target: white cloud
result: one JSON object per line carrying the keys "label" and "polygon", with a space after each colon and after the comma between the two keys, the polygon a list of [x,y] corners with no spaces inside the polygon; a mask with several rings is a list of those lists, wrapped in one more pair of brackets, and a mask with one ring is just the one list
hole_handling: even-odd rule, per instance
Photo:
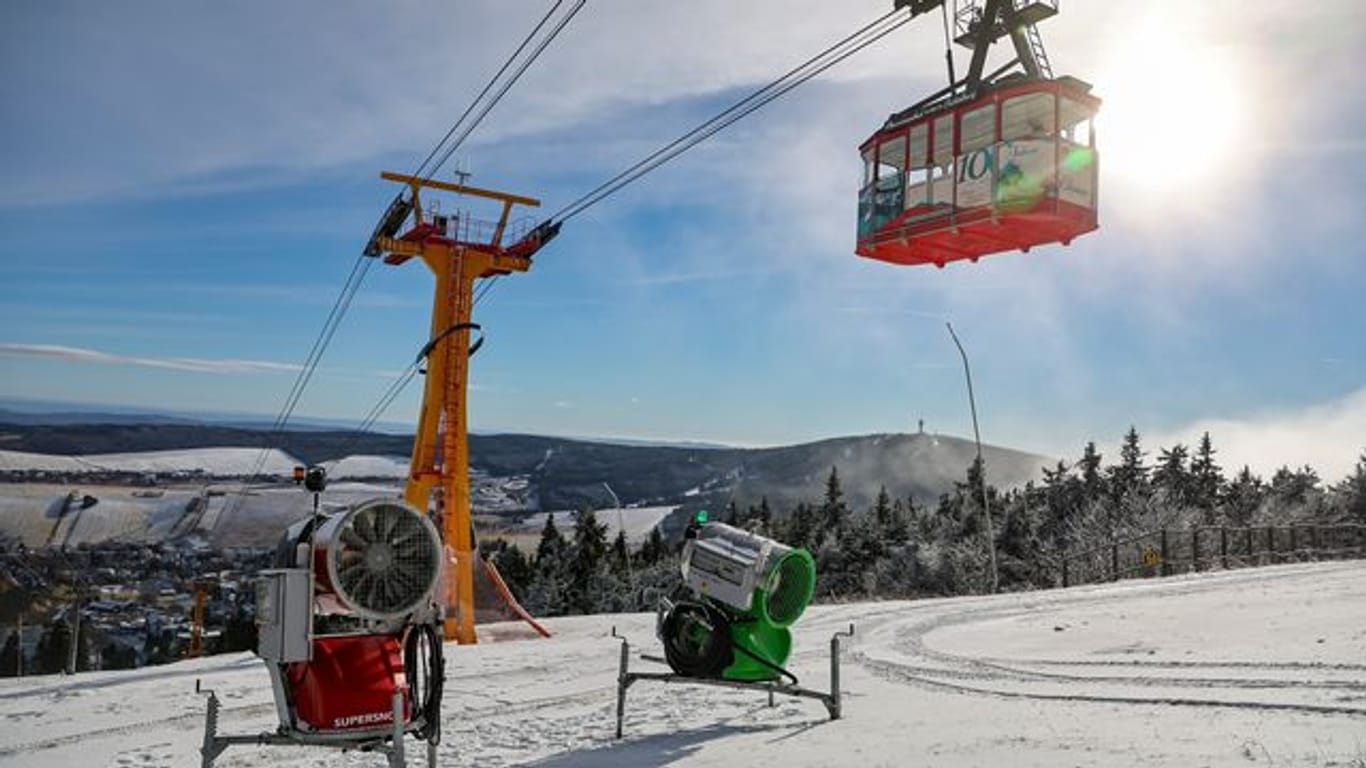
{"label": "white cloud", "polygon": [[301,367],[296,364],[240,359],[155,358],[112,354],[98,350],[60,345],[0,343],[0,356],[24,358],[41,358],[77,362],[135,366],[189,372],[212,373],[266,373],[297,372]]}
{"label": "white cloud", "polygon": [[[1275,125],[1257,126],[1284,161],[1268,171],[1270,150],[1251,152],[1247,171],[1258,183],[1224,185],[1236,206],[1214,206],[1206,196],[1175,196],[1174,202],[1205,215],[1196,223],[1137,216],[1115,186],[1105,186],[1102,230],[1072,246],[945,271],[891,268],[852,256],[859,163],[855,147],[891,112],[941,84],[943,47],[937,16],[916,21],[573,222],[611,262],[610,290],[783,283],[783,302],[772,310],[798,335],[854,358],[900,360],[907,350],[953,372],[957,363],[938,319],[951,317],[976,350],[1006,350],[1000,368],[1053,379],[1052,392],[1062,401],[1101,397],[1109,388],[1079,338],[1088,318],[1101,309],[1144,317],[1154,336],[1188,337],[1190,307],[1262,288],[1259,267],[1284,257],[1257,205],[1306,187],[1292,177],[1329,150],[1343,169],[1361,149],[1340,104],[1360,98],[1360,0],[1324,0],[1309,14],[1298,1],[1156,0],[1145,4],[1067,2],[1063,15],[1041,27],[1056,70],[1095,80],[1102,99],[1116,95],[1103,65],[1138,20],[1175,15],[1213,44],[1236,43],[1266,99],[1287,99]],[[94,197],[166,183],[217,190],[353,173],[355,166],[415,164],[546,6],[473,0],[458,9],[425,2],[404,2],[381,14],[365,3],[289,4],[276,8],[248,4],[86,8],[83,23],[54,12],[17,13],[8,35],[0,28],[0,99],[24,105],[22,120],[0,128],[0,203]],[[607,0],[590,4],[473,137],[476,181],[518,173],[527,193],[547,198],[546,212],[674,137],[739,96],[889,8],[889,2]],[[625,233],[601,233],[651,210],[686,220],[699,210],[717,215],[669,244],[631,243]],[[1325,194],[1311,215],[1356,226],[1352,196]],[[125,357],[120,363],[183,368],[185,361]],[[52,58],[41,48],[48,39],[68,40],[67,55]],[[600,304],[592,295],[552,299],[558,304]],[[1308,249],[1296,259],[1328,259],[1329,249]],[[64,98],[32,105],[29,98],[56,91]],[[508,293],[499,303],[544,306]],[[830,323],[831,306],[851,321]],[[603,272],[603,260],[579,260]],[[74,103],[88,119],[71,120]],[[1207,15],[1218,25],[1189,23]]]}
{"label": "white cloud", "polygon": [[[166,7],[83,8],[78,21],[55,7],[14,14],[0,42],[0,61],[7,74],[0,98],[24,105],[24,119],[5,128],[3,203],[18,205],[99,197],[249,188],[324,169],[399,157],[415,165],[541,15],[544,6],[483,0],[452,6],[427,2],[401,3],[379,14],[367,3],[300,3],[287,6],[190,4]],[[654,2],[592,3],[573,21],[474,136],[470,147],[562,128],[634,104],[662,104],[685,96],[710,94],[767,79],[885,10],[883,3],[865,0],[854,8],[815,2],[795,13],[787,2],[748,3],[708,0],[683,4]],[[68,55],[52,58],[43,40],[66,39]],[[782,34],[774,34],[773,20],[782,17]]]}
{"label": "white cloud", "polygon": [[1251,414],[1237,418],[1203,419],[1174,430],[1144,438],[1144,442],[1153,450],[1180,442],[1190,447],[1195,446],[1206,431],[1210,434],[1218,462],[1228,475],[1246,465],[1266,479],[1281,466],[1299,467],[1307,464],[1314,468],[1326,483],[1336,482],[1351,472],[1357,461],[1366,451],[1366,386],[1339,399],[1294,409],[1284,409]]}

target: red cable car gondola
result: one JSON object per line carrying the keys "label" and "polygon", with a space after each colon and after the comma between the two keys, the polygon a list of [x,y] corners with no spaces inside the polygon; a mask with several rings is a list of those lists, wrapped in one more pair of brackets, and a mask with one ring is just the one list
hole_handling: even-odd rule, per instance
{"label": "red cable car gondola", "polygon": [[[1057,242],[1064,244],[1097,228],[1097,157],[1092,119],[1100,105],[1087,83],[1070,76],[1051,78],[1034,22],[1056,13],[1056,3],[1019,0],[971,0],[954,4],[960,32],[957,40],[975,51],[968,76],[904,111],[893,115],[861,147],[865,172],[859,199],[858,255],[893,263],[945,265],[949,262]],[[987,78],[980,77],[987,46],[1006,35],[1015,43],[1017,58]],[[896,0],[918,14],[943,4],[932,0]],[[1003,74],[1018,62],[1025,71]]]}

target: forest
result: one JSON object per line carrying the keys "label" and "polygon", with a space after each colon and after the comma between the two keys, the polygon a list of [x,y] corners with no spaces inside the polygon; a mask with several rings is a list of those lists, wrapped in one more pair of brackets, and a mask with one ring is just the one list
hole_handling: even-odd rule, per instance
{"label": "forest", "polygon": [[[710,517],[811,551],[817,560],[817,601],[837,601],[983,594],[992,590],[991,563],[994,548],[999,591],[1015,591],[1060,586],[1063,559],[1153,530],[1207,527],[1366,525],[1366,452],[1359,458],[1350,476],[1327,486],[1312,467],[1281,467],[1268,480],[1243,467],[1229,474],[1220,465],[1209,433],[1192,449],[1180,443],[1148,455],[1135,428],[1125,435],[1116,461],[1106,462],[1093,441],[1085,445],[1076,461],[1043,468],[1041,480],[1004,491],[982,482],[982,464],[974,460],[952,490],[936,499],[893,498],[884,490],[868,509],[851,509],[843,497],[838,466],[831,466],[822,498],[799,503],[789,509],[771,509],[766,498],[743,509],[732,503]],[[638,551],[630,551],[623,536],[608,542],[605,526],[587,509],[561,528],[552,515],[547,519],[535,552],[529,555],[497,538],[480,543],[528,611],[540,616],[650,610],[678,588],[678,543],[668,544],[656,530]]]}

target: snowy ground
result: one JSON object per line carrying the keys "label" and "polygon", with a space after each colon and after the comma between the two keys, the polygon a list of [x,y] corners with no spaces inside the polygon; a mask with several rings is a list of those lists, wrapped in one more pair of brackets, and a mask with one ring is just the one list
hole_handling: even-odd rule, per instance
{"label": "snowy ground", "polygon": [[78,456],[63,456],[0,450],[0,471],[48,471],[69,473],[98,472],[187,473],[199,471],[211,476],[230,477],[258,474],[288,476],[299,462],[287,453],[273,449],[263,452],[258,448],[221,447],[125,453],[93,454]]}
{"label": "snowy ground", "polygon": [[[596,510],[594,514],[597,522],[606,526],[607,541],[613,541],[621,530],[625,530],[628,545],[636,549],[643,544],[652,530],[677,508],[673,506],[657,506],[653,507],[628,507]],[[525,532],[539,534],[544,527],[548,513],[542,512],[525,517],[518,526]],[[557,527],[567,536],[577,517],[577,511],[559,511],[554,513]]]}
{"label": "snowy ground", "polygon": [[[641,615],[550,620],[554,639],[494,642],[450,648],[442,766],[833,766],[1366,766],[1366,562],[1297,565],[994,597],[818,607],[799,622],[793,668],[807,686],[826,687],[828,636],[853,621],[858,629],[844,660],[845,718],[830,723],[818,702],[792,700],[768,708],[762,695],[719,689],[639,683],[630,690],[624,741],[612,740],[617,644],[607,633],[615,625],[647,652],[659,652],[651,639],[652,617]],[[254,732],[274,726],[273,706],[262,663],[239,654],[131,672],[0,681],[0,766],[197,766],[203,702],[192,692],[197,677],[224,697],[223,731]],[[302,749],[239,747],[224,753],[219,766],[383,766],[382,757]]]}

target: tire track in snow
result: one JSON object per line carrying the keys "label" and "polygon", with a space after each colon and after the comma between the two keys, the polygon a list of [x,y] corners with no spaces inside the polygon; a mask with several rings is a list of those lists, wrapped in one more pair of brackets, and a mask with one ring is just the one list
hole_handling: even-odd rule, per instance
{"label": "tire track in snow", "polygon": [[[1021,659],[970,656],[936,650],[928,646],[924,638],[936,629],[1024,615],[1041,609],[1081,607],[1113,603],[1117,595],[1037,594],[1020,604],[998,607],[950,603],[928,604],[908,617],[903,611],[894,622],[880,622],[862,637],[872,649],[889,650],[904,658],[875,658],[866,650],[851,649],[850,659],[884,679],[969,694],[1014,698],[1149,705],[1173,705],[1297,711],[1322,714],[1366,716],[1366,708],[1337,704],[1233,698],[1233,691],[1325,694],[1333,691],[1366,693],[1365,665],[1343,663],[1221,661],[1217,662]],[[1226,577],[1216,577],[1202,583],[1189,580],[1135,590],[1127,594],[1143,597],[1181,596],[1227,588]],[[1170,695],[1137,696],[1126,691],[1111,693],[1076,691],[1080,686],[1115,686],[1178,690]],[[1211,692],[1210,698],[1182,693],[1185,688]],[[1285,577],[1281,575],[1244,575],[1250,581]],[[1217,677],[1191,675],[1206,670],[1227,672]],[[1366,696],[1338,695],[1339,701],[1366,700]],[[1136,675],[1112,674],[1120,669],[1135,669]],[[1111,674],[1055,670],[1100,670]],[[1299,677],[1276,677],[1277,673],[1298,673]],[[1306,679],[1306,673],[1329,679]],[[1238,675],[1239,670],[1260,676]]]}
{"label": "tire track in snow", "polygon": [[[14,745],[0,747],[0,758],[40,751],[106,737],[126,735],[138,732],[147,732],[162,726],[179,726],[192,723],[202,724],[205,716],[203,712],[190,712],[166,717],[101,728]],[[260,703],[220,709],[220,717],[224,714],[236,714],[250,716],[274,711],[274,703]]]}
{"label": "tire track in snow", "polygon": [[917,674],[914,668],[883,660],[870,659],[860,652],[852,655],[855,661],[883,679],[913,683],[925,687],[1000,698],[1095,703],[1110,703],[1153,706],[1162,705],[1288,711],[1366,717],[1366,708],[1345,707],[1341,706],[1251,701],[1235,701],[1181,697],[1151,697],[1069,694],[1003,690],[965,685],[946,681],[938,675]]}
{"label": "tire track in snow", "polygon": [[[68,694],[114,687],[132,686],[144,683],[162,685],[167,679],[188,677],[207,678],[213,675],[233,672],[241,668],[256,666],[261,663],[258,658],[248,657],[238,659],[226,660],[221,663],[199,668],[176,670],[168,670],[163,667],[151,666],[95,680],[82,679],[81,675],[57,678],[66,681],[55,685],[43,685],[11,691],[0,692],[0,700],[16,700],[35,697],[49,698]],[[57,676],[46,676],[50,679]]]}
{"label": "tire track in snow", "polygon": [[[1168,662],[1133,662],[1113,661],[1082,663],[1075,666],[1111,669],[1131,664],[1140,668],[1146,676],[1075,674],[1027,669],[1037,662],[993,657],[972,657],[935,650],[926,645],[923,638],[932,631],[945,627],[1025,614],[1028,608],[979,613],[959,612],[937,617],[921,624],[908,625],[909,632],[899,637],[899,645],[910,651],[913,656],[940,663],[959,671],[958,677],[987,680],[1098,683],[1205,688],[1224,687],[1256,689],[1341,689],[1366,692],[1366,679],[1318,680],[1273,678],[1153,676],[1153,672],[1233,668],[1260,672],[1279,671],[1357,672],[1366,668],[1359,665],[1315,665],[1299,663],[1253,662],[1230,663]],[[1058,667],[1074,666],[1073,662],[1051,659],[1047,665]],[[937,668],[923,666],[922,671],[931,672]]]}

